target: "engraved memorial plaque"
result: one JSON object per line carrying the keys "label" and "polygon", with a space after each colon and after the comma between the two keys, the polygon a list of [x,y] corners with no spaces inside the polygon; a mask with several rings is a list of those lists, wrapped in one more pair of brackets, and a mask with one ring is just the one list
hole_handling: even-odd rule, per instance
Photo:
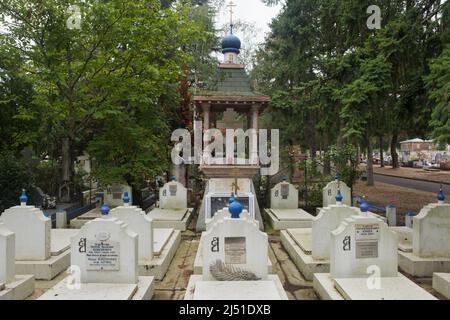
{"label": "engraved memorial plaque", "polygon": [[357,241],[356,244],[356,258],[358,259],[373,258],[378,258],[378,241]]}
{"label": "engraved memorial plaque", "polygon": [[169,188],[170,196],[176,196],[177,190],[177,185],[169,185]]}
{"label": "engraved memorial plaque", "polygon": [[289,184],[282,184],[281,187],[281,195],[283,199],[287,199],[287,198],[289,195]]}
{"label": "engraved memorial plaque", "polygon": [[355,239],[356,241],[365,240],[378,240],[379,238],[379,232],[380,232],[378,224],[356,224],[355,227],[356,232]]}
{"label": "engraved memorial plaque", "polygon": [[230,264],[246,264],[246,237],[225,237],[225,263]]}
{"label": "engraved memorial plaque", "polygon": [[107,241],[89,240],[86,243],[86,256],[85,254],[86,269],[96,271],[94,270],[112,271],[120,269],[120,263],[119,259],[120,255],[120,242]]}

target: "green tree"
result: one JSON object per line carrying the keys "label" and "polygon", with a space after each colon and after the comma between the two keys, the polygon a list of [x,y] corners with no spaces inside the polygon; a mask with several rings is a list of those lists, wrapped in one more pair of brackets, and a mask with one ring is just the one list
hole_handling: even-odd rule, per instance
{"label": "green tree", "polygon": [[[23,114],[30,118],[37,117],[32,111],[32,107],[38,107],[42,116],[41,129],[42,136],[36,138],[35,143],[46,145],[57,145],[46,149],[60,150],[56,156],[61,156],[63,167],[62,181],[70,184],[73,179],[73,166],[75,157],[90,145],[90,149],[99,164],[95,173],[101,182],[118,181],[137,183],[149,178],[156,171],[163,171],[168,154],[161,150],[161,145],[166,145],[168,131],[165,119],[166,112],[177,98],[174,94],[179,81],[181,65],[187,61],[188,55],[180,49],[189,39],[191,28],[186,3],[176,3],[165,9],[161,8],[159,1],[86,1],[80,5],[81,17],[79,28],[71,25],[73,16],[67,10],[72,2],[67,0],[45,0],[37,2],[22,0],[4,0],[0,5],[3,13],[2,22],[6,26],[5,47],[18,49],[25,62],[21,67],[21,73],[29,78],[34,88],[31,106],[24,106]],[[130,131],[125,133],[125,137],[131,136],[140,142],[134,143],[110,132],[121,125],[130,126]],[[149,161],[140,154],[142,150],[154,161],[155,167],[142,170]],[[116,140],[109,141],[115,146],[106,148],[106,137]],[[111,168],[109,178],[103,173]],[[98,145],[102,145],[107,149],[99,150]]]}
{"label": "green tree", "polygon": [[11,152],[5,151],[0,152],[0,188],[1,192],[0,197],[0,213],[11,206],[18,205],[18,199],[21,193],[22,189],[28,190],[32,184],[32,180],[27,165],[23,162],[15,157]]}
{"label": "green tree", "polygon": [[426,77],[427,89],[429,90],[428,94],[431,101],[435,104],[432,115],[430,125],[433,129],[432,136],[440,145],[450,144],[450,45],[447,46],[440,56],[432,61],[430,65],[431,73]]}

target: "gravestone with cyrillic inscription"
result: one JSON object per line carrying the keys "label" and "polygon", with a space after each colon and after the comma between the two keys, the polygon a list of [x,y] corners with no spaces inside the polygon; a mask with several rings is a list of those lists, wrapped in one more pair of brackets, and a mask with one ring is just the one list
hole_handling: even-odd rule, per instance
{"label": "gravestone with cyrillic inscription", "polygon": [[374,217],[360,215],[350,217],[341,222],[338,228],[331,232],[331,253],[330,266],[332,278],[342,278],[365,277],[371,274],[372,270],[379,270],[379,277],[396,277],[398,272],[397,269],[397,237],[395,233],[389,229],[386,223]]}
{"label": "gravestone with cyrillic inscription", "polygon": [[98,218],[87,223],[81,228],[79,233],[71,239],[71,265],[80,268],[81,283],[125,283],[130,284],[138,282],[138,235],[134,232],[127,228],[126,224],[116,218]]}
{"label": "gravestone with cyrillic inscription", "polygon": [[271,190],[271,208],[276,209],[298,209],[298,191],[295,186],[289,183],[290,182],[283,181],[274,186]]}
{"label": "gravestone with cyrillic inscription", "polygon": [[165,184],[159,191],[159,202],[160,200],[159,208],[164,209],[187,209],[187,189],[180,183],[176,181],[172,181]]}
{"label": "gravestone with cyrillic inscription", "polygon": [[203,251],[203,280],[216,280],[209,269],[218,261],[225,264],[229,270],[237,269],[249,272],[255,275],[259,279],[266,280],[268,271],[267,265],[268,255],[268,235],[260,231],[257,223],[252,219],[236,219],[224,217],[213,224],[204,234]]}
{"label": "gravestone with cyrillic inscription", "polygon": [[324,187],[322,192],[323,194],[323,207],[326,207],[333,204],[336,204],[336,194],[339,189],[343,198],[341,202],[346,205],[351,206],[351,191],[349,187],[342,181],[340,181],[336,179],[336,180],[330,182]]}

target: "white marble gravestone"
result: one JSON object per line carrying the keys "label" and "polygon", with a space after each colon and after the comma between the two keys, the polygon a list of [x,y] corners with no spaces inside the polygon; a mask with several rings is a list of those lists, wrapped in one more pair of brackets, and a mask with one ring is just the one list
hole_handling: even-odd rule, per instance
{"label": "white marble gravestone", "polygon": [[402,270],[414,276],[423,277],[432,277],[433,272],[450,272],[450,204],[440,203],[429,204],[422,208],[418,215],[414,216],[413,220],[412,237],[412,252],[407,252],[399,251],[399,265]]}
{"label": "white marble gravestone", "polygon": [[15,235],[2,223],[0,223],[0,300],[23,300],[34,292],[34,275],[15,275]]}
{"label": "white marble gravestone", "polygon": [[353,216],[356,216],[360,214],[359,208],[354,207],[350,207],[346,205],[332,205],[321,209],[319,215],[315,217],[312,223],[312,248],[311,252],[314,259],[330,259],[331,245],[331,231],[335,230],[344,220]]}
{"label": "white marble gravestone", "polygon": [[[205,238],[206,232],[202,232],[194,263],[194,274],[203,274],[203,246],[205,242]],[[217,212],[212,219],[208,220],[206,224],[206,231],[210,230],[217,222],[221,221],[225,218],[232,218],[227,206]],[[241,214],[239,219],[251,221],[256,224],[259,229],[259,221],[250,216],[247,210],[243,210]],[[268,273],[272,273],[273,269],[272,263],[268,257],[267,259],[266,265],[267,267]]]}
{"label": "white marble gravestone", "polygon": [[234,219],[226,217],[216,222],[205,234],[203,246],[203,280],[215,280],[210,271],[210,266],[218,260],[223,262],[253,273],[258,277],[264,280],[267,278],[268,240],[267,235],[259,230],[258,226],[255,222],[244,219]]}
{"label": "white marble gravestone", "polygon": [[398,272],[397,263],[397,235],[389,229],[386,223],[375,217],[370,216],[363,214],[345,219],[338,228],[331,232],[331,244],[330,273],[314,273],[313,287],[321,299],[346,300],[436,300],[433,296],[416,284]]}
{"label": "white marble gravestone", "polygon": [[271,190],[271,205],[269,209],[265,209],[265,213],[269,219],[270,224],[274,230],[281,230],[291,228],[310,228],[313,216],[304,210],[298,208],[298,191],[295,186],[286,181],[282,181],[276,185]]}
{"label": "white marble gravestone", "polygon": [[118,219],[126,223],[128,229],[137,233],[138,237],[139,274],[143,276],[153,276],[159,280],[163,279],[181,241],[181,231],[170,228],[153,228],[153,220],[147,216],[143,210],[135,206],[124,205],[124,206],[117,207],[109,212],[109,217]]}
{"label": "white marble gravestone", "polygon": [[154,209],[149,213],[149,217],[153,220],[153,224],[154,228],[172,228],[183,231],[186,231],[189,222],[192,216],[193,209],[187,207],[187,189],[180,183],[174,180],[167,183],[159,190],[159,207]]}
{"label": "white marble gravestone", "polygon": [[128,229],[125,223],[115,218],[106,219],[100,218],[89,222],[81,229],[78,234],[71,239],[71,265],[80,267],[81,273],[81,283],[137,283],[138,275],[138,234]]}
{"label": "white marble gravestone", "polygon": [[7,229],[4,224],[0,223],[0,284],[10,283],[14,280],[15,272],[15,238],[14,233]]}
{"label": "white marble gravestone", "polygon": [[39,209],[32,206],[27,206],[25,202],[20,205],[9,208],[2,215],[0,219],[15,235],[15,248],[16,272],[20,274],[34,274],[36,279],[51,280],[67,268],[70,263],[70,237],[78,231],[67,229],[51,229],[51,220]]}
{"label": "white marble gravestone", "polygon": [[[249,300],[287,300],[287,296],[277,275],[269,275],[267,266],[268,256],[268,241],[267,234],[261,232],[255,220],[246,218],[232,218],[226,217],[215,218],[214,222],[204,234],[202,247],[203,265],[203,275],[191,275],[186,292],[185,300]],[[252,274],[244,280],[232,281],[227,277],[221,277],[225,274],[229,275],[238,272],[247,272]],[[210,268],[220,262],[227,269],[220,269],[221,275],[218,280],[214,277],[215,272]]]}
{"label": "white marble gravestone", "polygon": [[323,189],[323,207],[326,207],[333,204],[336,204],[336,200],[335,195],[339,189],[343,197],[342,203],[346,205],[351,206],[351,191],[349,187],[342,181],[340,181],[336,179],[336,180],[329,182]]}
{"label": "white marble gravestone", "polygon": [[298,209],[298,191],[295,186],[286,181],[282,181],[274,186],[271,190],[271,208],[276,209]]}
{"label": "white marble gravestone", "polygon": [[187,209],[187,189],[180,183],[176,181],[172,181],[165,184],[159,191],[159,200],[160,202],[159,207],[162,209]]}
{"label": "white marble gravestone", "polygon": [[98,218],[87,222],[71,240],[71,270],[76,270],[75,274],[78,278],[79,287],[74,290],[71,276],[61,281],[39,298],[41,300],[102,300],[106,299],[117,300],[149,300],[153,294],[154,277],[138,277],[138,234],[130,230],[124,222],[114,218]]}
{"label": "white marble gravestone", "polygon": [[41,210],[32,206],[24,206],[20,205],[9,208],[2,214],[1,219],[5,224],[15,235],[16,248],[15,251],[16,260],[39,261],[50,259],[51,254],[50,248],[51,242],[51,220],[45,216]]}
{"label": "white marble gravestone", "polygon": [[385,223],[376,218],[360,215],[347,218],[342,222],[338,228],[331,232],[331,253],[330,257],[331,263],[330,273],[333,278],[364,277],[368,275],[368,268],[373,265],[378,266],[381,272],[380,277],[393,277],[397,276],[397,237],[395,233],[389,229]]}
{"label": "white marble gravestone", "polygon": [[329,272],[330,263],[331,241],[331,232],[337,228],[343,220],[352,216],[361,214],[359,208],[346,206],[348,205],[337,204],[328,206],[320,209],[319,214],[312,220],[312,228],[291,228],[281,231],[280,236],[281,242],[293,261],[300,270],[307,280],[313,280],[313,273],[322,272]]}
{"label": "white marble gravestone", "polygon": [[109,218],[115,218],[126,223],[128,228],[129,229],[137,234],[138,234],[138,254],[139,260],[150,261],[153,259],[153,233],[152,220],[146,216],[145,212],[141,209],[135,206],[121,206],[113,209],[109,212]]}

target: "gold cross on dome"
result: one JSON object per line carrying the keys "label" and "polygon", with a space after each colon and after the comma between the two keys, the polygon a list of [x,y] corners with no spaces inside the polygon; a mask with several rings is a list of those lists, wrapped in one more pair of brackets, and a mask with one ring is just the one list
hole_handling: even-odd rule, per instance
{"label": "gold cross on dome", "polygon": [[231,170],[231,171],[234,177],[234,183],[232,183],[231,187],[234,188],[234,192],[236,199],[238,196],[238,190],[240,189],[238,185],[238,179],[237,179],[240,174],[240,170],[239,168],[235,168]]}
{"label": "gold cross on dome", "polygon": [[229,4],[226,6],[229,7],[230,13],[230,25],[233,25],[233,13],[234,15],[233,7],[236,7],[236,4],[231,0]]}

